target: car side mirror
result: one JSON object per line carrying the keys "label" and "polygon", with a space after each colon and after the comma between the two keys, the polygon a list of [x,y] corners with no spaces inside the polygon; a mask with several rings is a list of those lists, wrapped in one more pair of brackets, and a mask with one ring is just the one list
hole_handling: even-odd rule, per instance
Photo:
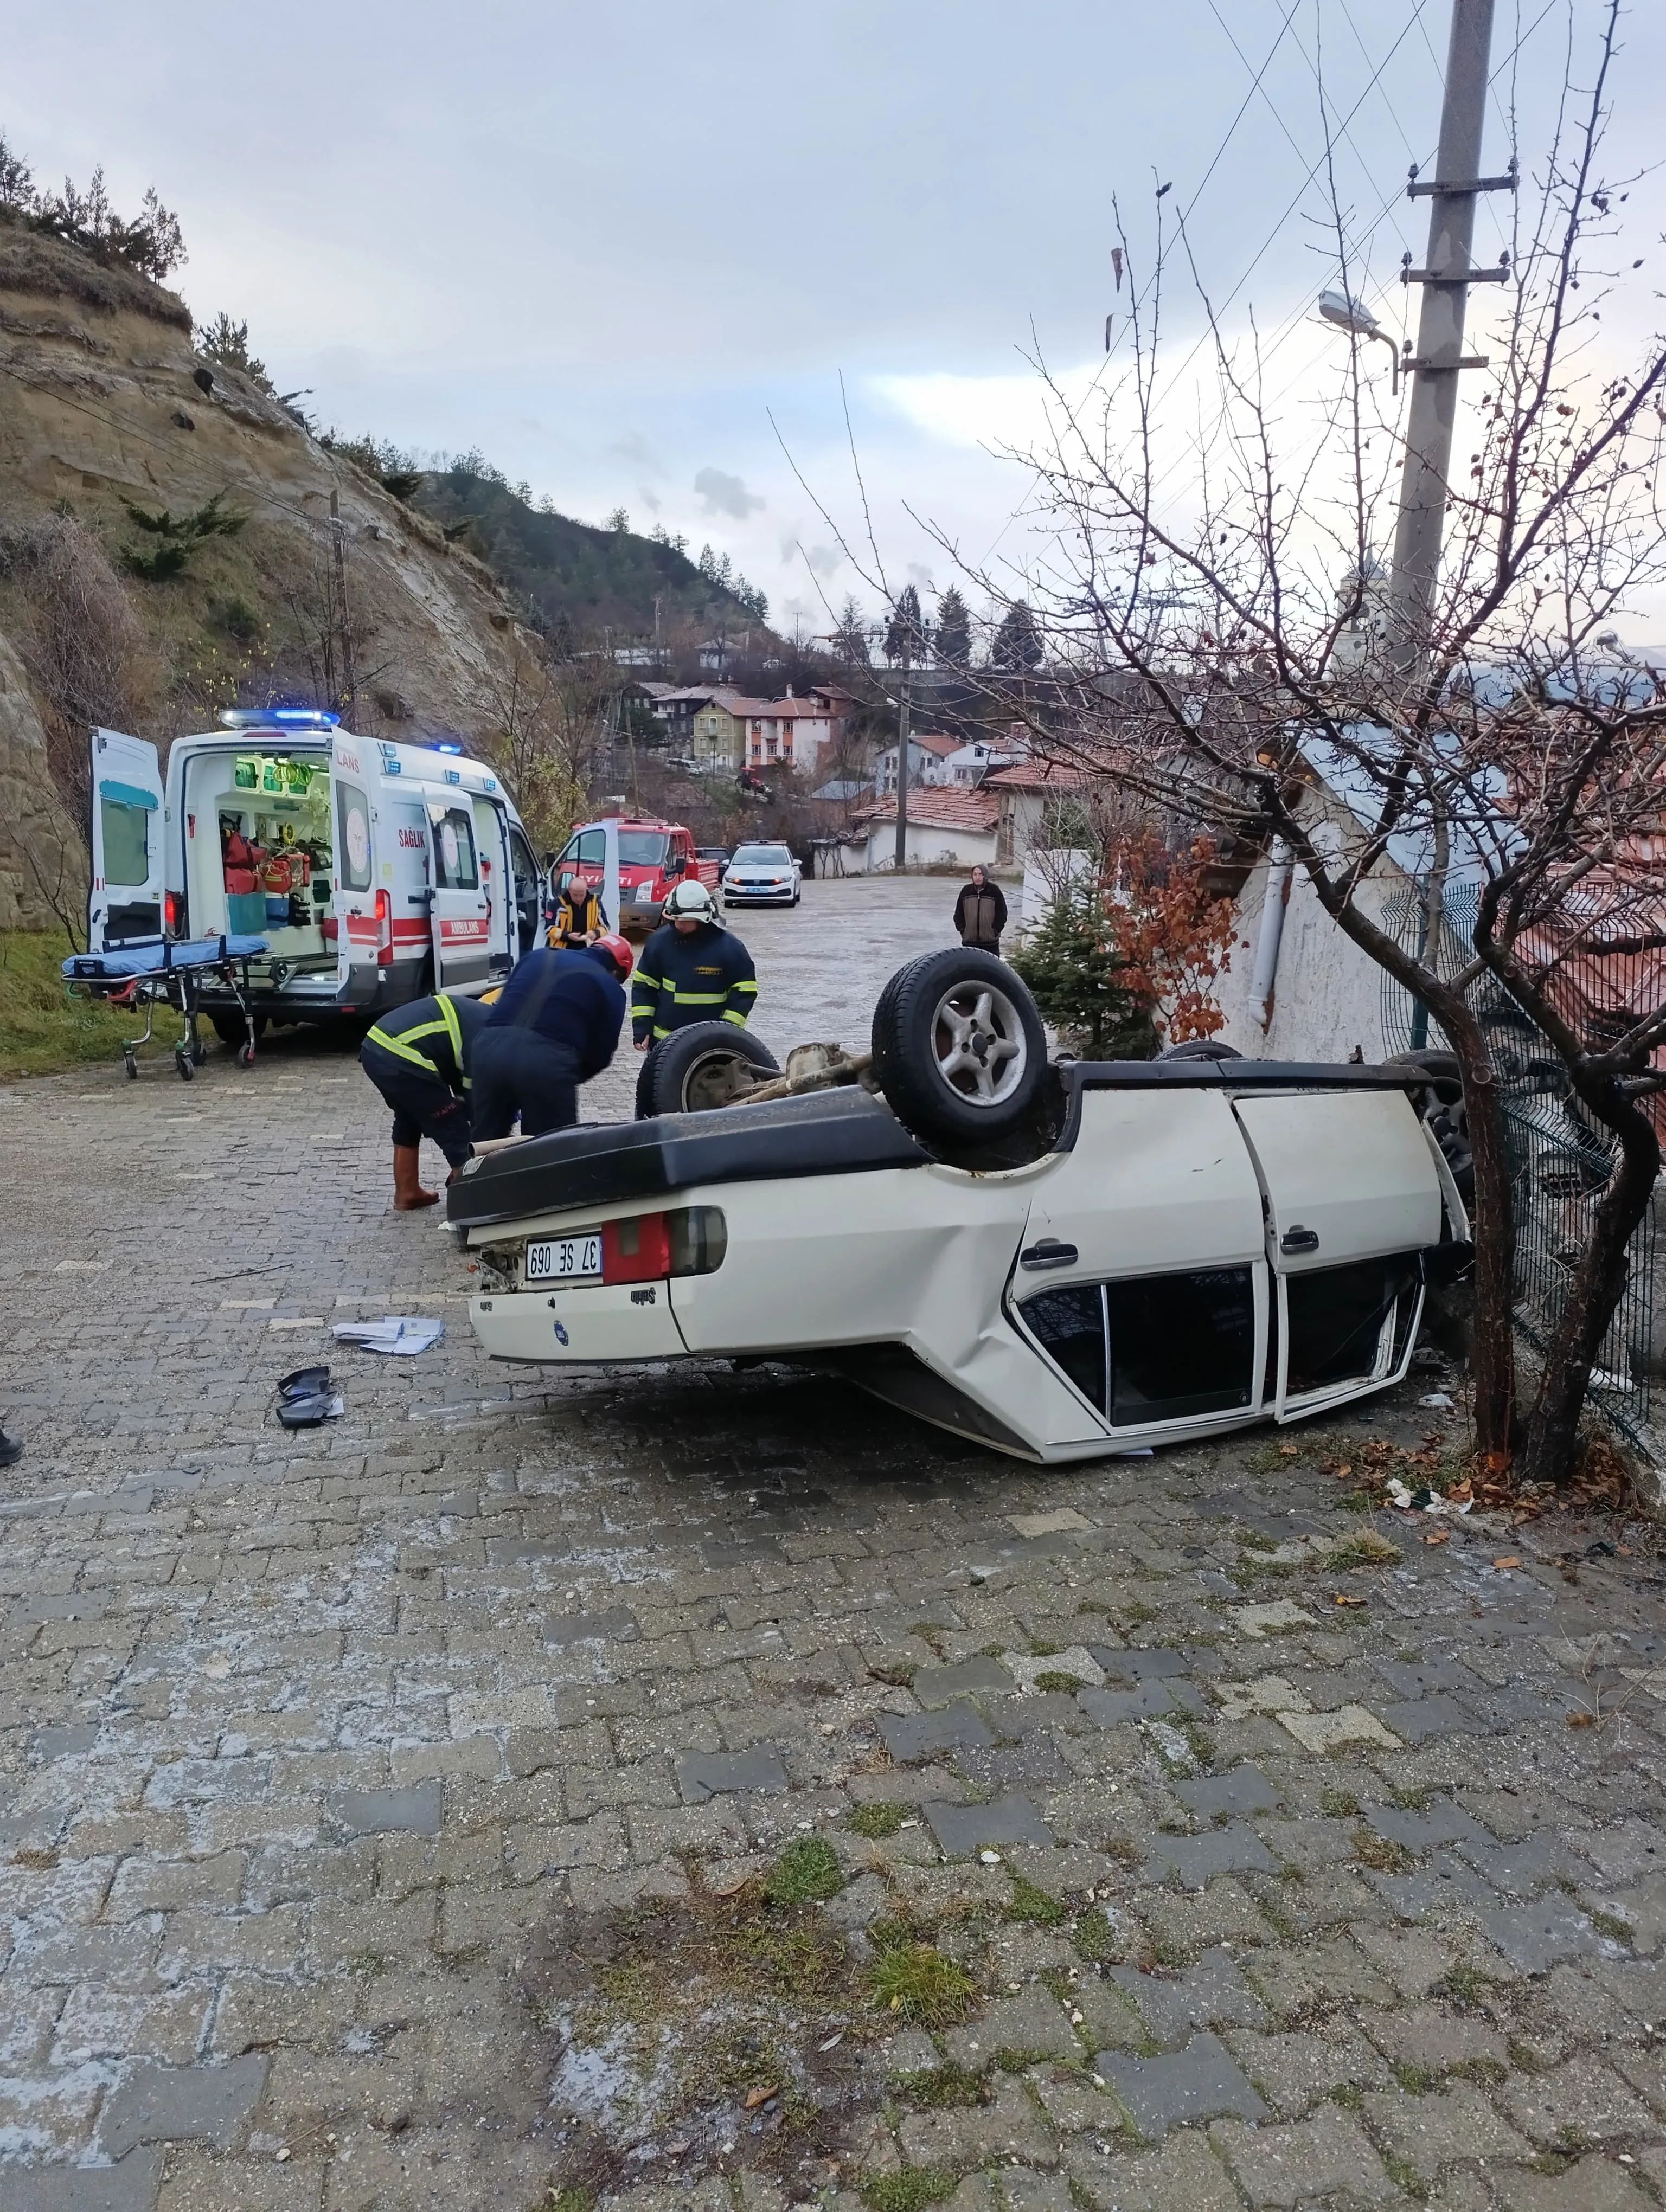
{"label": "car side mirror", "polygon": [[664,872],[669,877],[683,875],[686,871],[686,861],[681,855],[673,857],[667,864]]}

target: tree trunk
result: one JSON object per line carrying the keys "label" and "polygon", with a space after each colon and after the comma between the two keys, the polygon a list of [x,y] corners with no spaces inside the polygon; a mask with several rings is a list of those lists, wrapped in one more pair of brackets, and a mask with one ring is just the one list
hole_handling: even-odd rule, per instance
{"label": "tree trunk", "polygon": [[1510,1464],[1515,1442],[1514,1224],[1511,1175],[1500,1091],[1486,1042],[1466,1001],[1452,994],[1432,1002],[1460,1061],[1474,1179],[1472,1224],[1474,1243],[1474,1410],[1477,1449],[1488,1468],[1500,1470]]}
{"label": "tree trunk", "polygon": [[1627,1283],[1629,1242],[1649,1206],[1661,1164],[1660,1146],[1650,1119],[1636,1104],[1622,1100],[1611,1084],[1577,1086],[1583,1099],[1619,1139],[1621,1160],[1595,1212],[1590,1238],[1572,1276],[1570,1288],[1545,1353],[1540,1387],[1529,1420],[1519,1478],[1524,1482],[1563,1484],[1572,1474],[1577,1431],[1592,1367]]}

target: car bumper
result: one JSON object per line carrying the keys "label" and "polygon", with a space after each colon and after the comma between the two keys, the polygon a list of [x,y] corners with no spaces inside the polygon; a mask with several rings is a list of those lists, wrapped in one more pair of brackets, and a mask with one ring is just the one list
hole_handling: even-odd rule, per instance
{"label": "car bumper", "polygon": [[755,886],[726,880],[722,887],[726,903],[791,904],[798,896],[798,885],[794,884],[784,885],[773,884]]}

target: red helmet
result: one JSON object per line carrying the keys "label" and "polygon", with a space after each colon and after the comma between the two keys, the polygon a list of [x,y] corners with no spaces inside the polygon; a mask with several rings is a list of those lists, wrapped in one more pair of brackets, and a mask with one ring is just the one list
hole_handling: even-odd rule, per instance
{"label": "red helmet", "polygon": [[605,934],[594,940],[597,948],[608,951],[622,979],[629,975],[633,969],[633,954],[630,945],[623,938],[617,934]]}

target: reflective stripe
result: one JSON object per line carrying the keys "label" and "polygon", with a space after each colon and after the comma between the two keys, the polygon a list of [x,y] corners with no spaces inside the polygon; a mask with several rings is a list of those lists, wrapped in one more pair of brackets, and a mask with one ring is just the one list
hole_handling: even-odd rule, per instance
{"label": "reflective stripe", "polygon": [[739,1026],[745,1026],[746,1023],[746,1016],[742,1012],[732,1010],[725,1012],[721,1018]]}
{"label": "reflective stripe", "polygon": [[678,989],[672,994],[673,1002],[678,1005],[722,1005],[730,994],[726,991],[713,993],[686,993]]}
{"label": "reflective stripe", "polygon": [[461,1086],[465,1091],[470,1087],[470,1079],[466,1072],[460,1025],[453,1003],[447,994],[441,993],[435,998],[452,1046],[454,1064]]}
{"label": "reflective stripe", "polygon": [[[397,1056],[405,1059],[437,1079],[441,1076],[436,1063],[426,1055],[412,1048],[403,1037],[391,1036],[379,1027],[373,1027],[368,1033],[367,1041],[372,1042]],[[439,1034],[445,1024],[434,1022],[406,1034],[411,1036],[423,1036]]]}

